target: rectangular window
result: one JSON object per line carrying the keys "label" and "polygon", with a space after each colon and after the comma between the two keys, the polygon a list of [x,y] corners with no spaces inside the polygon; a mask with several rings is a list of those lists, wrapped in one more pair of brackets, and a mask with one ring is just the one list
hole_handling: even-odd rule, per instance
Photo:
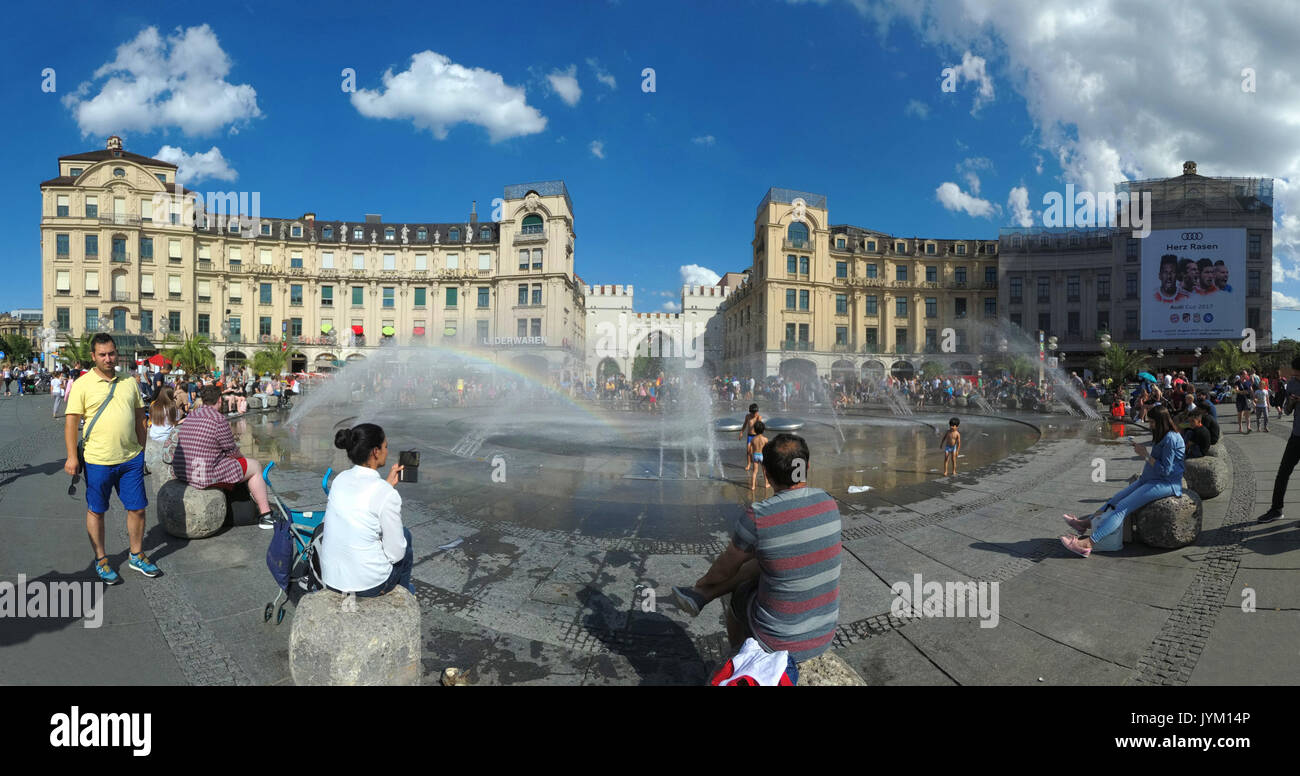
{"label": "rectangular window", "polygon": [[522,284],[518,286],[518,300],[517,304],[521,306],[528,304],[528,284]]}
{"label": "rectangular window", "polygon": [[532,270],[543,270],[543,249],[539,248],[532,249]]}
{"label": "rectangular window", "polygon": [[230,301],[233,303],[237,303],[242,301],[242,281],[230,281]]}
{"label": "rectangular window", "polygon": [[446,307],[452,308],[457,307],[457,295],[458,289],[454,287],[448,287],[446,290]]}
{"label": "rectangular window", "polygon": [[869,295],[865,297],[865,315],[878,315],[878,301],[876,295]]}
{"label": "rectangular window", "polygon": [[1250,270],[1248,273],[1248,296],[1257,296],[1261,295],[1261,272],[1258,270]]}
{"label": "rectangular window", "polygon": [[1137,315],[1138,311],[1136,310],[1125,310],[1125,317],[1126,319],[1125,324],[1126,334],[1130,335],[1134,335],[1138,333]]}
{"label": "rectangular window", "polygon": [[896,297],[896,315],[902,317],[907,317],[907,299],[904,297]]}
{"label": "rectangular window", "polygon": [[334,287],[329,285],[321,286],[321,305],[324,307],[333,307],[333,295]]}
{"label": "rectangular window", "polygon": [[836,247],[840,250],[844,250],[846,246],[846,240],[843,238],[837,238],[836,243]]}
{"label": "rectangular window", "polygon": [[1009,315],[1010,322],[1015,326],[1022,327],[1022,314],[1018,312],[1014,312]]}
{"label": "rectangular window", "polygon": [[900,350],[905,350],[908,346],[908,330],[905,328],[898,328],[896,331],[895,341],[896,339],[896,348]]}
{"label": "rectangular window", "polygon": [[335,269],[334,260],[334,255],[332,251],[323,251],[321,254],[321,269]]}
{"label": "rectangular window", "polygon": [[843,294],[836,294],[835,310],[837,315],[843,315],[847,314],[847,295]]}
{"label": "rectangular window", "polygon": [[531,331],[530,333],[532,337],[538,337],[542,336],[542,318],[532,318],[530,322],[531,324]]}
{"label": "rectangular window", "polygon": [[792,289],[786,289],[786,309],[792,310],[796,308],[796,290]]}
{"label": "rectangular window", "polygon": [[427,289],[424,287],[417,287],[413,289],[413,299],[415,307],[425,307],[427,303]]}
{"label": "rectangular window", "polygon": [[786,323],[786,331],[785,340],[787,343],[791,343],[795,341],[797,329],[796,324],[792,323]]}
{"label": "rectangular window", "polygon": [[1099,274],[1096,279],[1096,283],[1097,297],[1098,301],[1108,301],[1110,297],[1110,279],[1109,274]]}
{"label": "rectangular window", "polygon": [[526,270],[529,268],[530,254],[528,249],[521,249],[519,252],[519,270]]}
{"label": "rectangular window", "polygon": [[836,263],[836,277],[842,279],[848,277],[848,263],[841,261]]}
{"label": "rectangular window", "polygon": [[140,317],[140,322],[142,332],[152,332],[153,326],[153,311],[149,310],[141,310]]}
{"label": "rectangular window", "polygon": [[1042,312],[1038,314],[1038,329],[1048,334],[1051,332],[1051,313]]}
{"label": "rectangular window", "polygon": [[931,255],[936,255],[936,245],[932,243],[926,243],[926,254]]}
{"label": "rectangular window", "polygon": [[262,337],[268,337],[271,335],[272,323],[271,317],[267,316],[259,317],[259,335]]}
{"label": "rectangular window", "polygon": [[70,270],[60,270],[56,272],[56,291],[63,293],[70,293],[71,289],[70,284]]}
{"label": "rectangular window", "polygon": [[302,227],[299,225],[295,225],[291,227],[291,236],[297,238],[302,236]]}
{"label": "rectangular window", "polygon": [[877,265],[874,263],[868,263],[866,266],[866,277],[869,278],[873,278],[873,279],[877,277]]}
{"label": "rectangular window", "polygon": [[200,313],[197,317],[197,334],[204,335],[210,335],[210,315],[206,313]]}
{"label": "rectangular window", "polygon": [[459,255],[456,253],[449,253],[446,257],[446,267],[449,269],[459,269]]}
{"label": "rectangular window", "polygon": [[395,287],[382,287],[382,304],[383,308],[391,309],[395,307]]}
{"label": "rectangular window", "polygon": [[987,297],[984,301],[984,317],[989,318],[996,317],[996,306],[997,308],[996,298],[992,297]]}
{"label": "rectangular window", "polygon": [[809,290],[799,290],[799,310],[809,310]]}
{"label": "rectangular window", "polygon": [[237,341],[242,334],[242,321],[240,316],[233,316],[228,319],[229,332],[231,339]]}
{"label": "rectangular window", "polygon": [[1040,303],[1050,303],[1050,279],[1046,277],[1039,277],[1037,280],[1037,301]]}
{"label": "rectangular window", "polygon": [[290,336],[297,337],[301,337],[303,333],[303,318],[291,318],[290,321],[289,332]]}
{"label": "rectangular window", "polygon": [[1109,331],[1109,310],[1099,310],[1097,318],[1097,329],[1104,331]]}
{"label": "rectangular window", "polygon": [[954,274],[956,284],[957,283],[963,285],[967,283],[967,267],[957,267]]}
{"label": "rectangular window", "polygon": [[533,305],[542,305],[542,286],[539,284],[535,284],[532,288],[532,296],[531,301]]}
{"label": "rectangular window", "polygon": [[898,265],[896,268],[896,281],[902,282],[906,282],[908,278],[907,265]]}
{"label": "rectangular window", "polygon": [[91,196],[87,196],[85,199],[85,218],[98,218],[97,203],[97,197]]}
{"label": "rectangular window", "polygon": [[354,286],[351,289],[351,305],[355,307],[359,307],[364,305],[364,287]]}
{"label": "rectangular window", "polygon": [[181,313],[178,311],[168,311],[168,316],[169,330],[173,332],[181,332]]}
{"label": "rectangular window", "polygon": [[143,274],[141,277],[141,292],[142,296],[151,296],[155,293],[154,276],[153,274]]}
{"label": "rectangular window", "polygon": [[181,251],[181,241],[178,239],[169,239],[168,243],[169,259],[171,261],[180,261],[182,256]]}
{"label": "rectangular window", "polygon": [[925,318],[937,318],[937,298],[931,297],[925,298]]}
{"label": "rectangular window", "polygon": [[1137,298],[1138,293],[1137,290],[1137,273],[1126,273],[1126,296],[1129,298]]}
{"label": "rectangular window", "polygon": [[414,269],[417,271],[427,271],[428,268],[427,263],[427,254],[421,253],[415,255],[415,264]]}
{"label": "rectangular window", "polygon": [[85,289],[86,293],[98,293],[99,288],[97,271],[85,271]]}
{"label": "rectangular window", "polygon": [[92,234],[88,234],[84,236],[85,255],[88,257],[98,257],[98,235]]}
{"label": "rectangular window", "polygon": [[152,261],[154,256],[153,251],[153,238],[142,236],[139,241],[139,247],[140,259],[143,261]]}
{"label": "rectangular window", "polygon": [[956,244],[956,255],[966,255],[966,244]]}
{"label": "rectangular window", "polygon": [[396,268],[395,264],[396,258],[394,253],[385,253],[383,256],[383,270],[395,270]]}
{"label": "rectangular window", "polygon": [[938,334],[938,330],[934,328],[927,328],[925,331],[925,339],[924,344],[927,351],[933,350],[937,348]]}
{"label": "rectangular window", "polygon": [[233,245],[229,250],[229,263],[234,267],[239,267],[242,263],[242,249]]}
{"label": "rectangular window", "polygon": [[1067,314],[1067,334],[1072,335],[1078,335],[1080,332],[1080,313],[1077,311],[1069,311]]}
{"label": "rectangular window", "polygon": [[1011,303],[1021,303],[1023,298],[1023,279],[1020,277],[1012,277],[1010,280],[1010,299]]}
{"label": "rectangular window", "polygon": [[986,267],[985,274],[985,284],[990,286],[997,283],[997,271],[996,267]]}
{"label": "rectangular window", "polygon": [[848,328],[845,326],[836,326],[835,343],[836,345],[842,348],[848,345]]}
{"label": "rectangular window", "polygon": [[937,268],[934,266],[926,266],[925,269],[926,274],[925,278],[927,282],[937,282]]}
{"label": "rectangular window", "polygon": [[1078,275],[1067,276],[1067,302],[1076,302],[1080,301],[1080,279]]}
{"label": "rectangular window", "polygon": [[1257,330],[1260,328],[1260,308],[1248,308],[1248,312],[1247,327]]}
{"label": "rectangular window", "polygon": [[798,324],[799,340],[801,343],[805,343],[809,342],[809,324],[804,324]]}
{"label": "rectangular window", "polygon": [[527,333],[528,319],[517,319],[517,336],[521,338],[528,336]]}
{"label": "rectangular window", "polygon": [[270,266],[272,263],[272,252],[270,248],[259,248],[259,264],[266,266]]}
{"label": "rectangular window", "polygon": [[360,253],[353,253],[352,258],[352,268],[355,270],[365,270],[364,258],[364,254]]}
{"label": "rectangular window", "polygon": [[801,256],[799,260],[799,272],[803,275],[807,275],[810,273],[809,262],[809,257],[805,256]]}
{"label": "rectangular window", "polygon": [[259,286],[259,304],[264,305],[268,305],[272,304],[272,285],[269,283],[261,283]]}
{"label": "rectangular window", "polygon": [[906,245],[903,241],[899,241],[895,243],[895,249],[896,253],[906,253]]}
{"label": "rectangular window", "polygon": [[1260,260],[1262,256],[1262,243],[1260,234],[1250,234],[1248,237],[1248,260]]}
{"label": "rectangular window", "polygon": [[798,268],[798,260],[796,256],[792,255],[787,255],[787,274],[793,275],[797,274]]}
{"label": "rectangular window", "polygon": [[479,258],[478,268],[480,272],[491,271],[491,253],[480,253],[478,258]]}
{"label": "rectangular window", "polygon": [[85,312],[86,326],[87,331],[92,331],[97,330],[99,321],[98,308],[87,308]]}
{"label": "rectangular window", "polygon": [[301,306],[303,303],[303,285],[299,284],[290,284],[290,305]]}
{"label": "rectangular window", "polygon": [[490,305],[490,287],[477,287],[477,306],[480,308],[488,308]]}
{"label": "rectangular window", "polygon": [[56,204],[56,216],[61,217],[65,217],[69,216],[70,199],[68,195],[57,195]]}
{"label": "rectangular window", "polygon": [[1131,238],[1126,240],[1126,261],[1137,261],[1139,254],[1139,240]]}
{"label": "rectangular window", "polygon": [[59,257],[69,257],[70,253],[70,234],[56,234],[56,255]]}
{"label": "rectangular window", "polygon": [[211,294],[211,281],[207,279],[199,279],[197,282],[197,294],[199,301],[209,301]]}
{"label": "rectangular window", "polygon": [[489,321],[485,320],[478,320],[476,323],[476,329],[477,341],[481,343],[490,337],[489,328]]}
{"label": "rectangular window", "polygon": [[869,352],[874,352],[878,345],[878,331],[876,327],[868,327],[865,331],[865,343],[866,347]]}
{"label": "rectangular window", "polygon": [[290,259],[290,268],[304,268],[303,259],[301,251],[292,251]]}

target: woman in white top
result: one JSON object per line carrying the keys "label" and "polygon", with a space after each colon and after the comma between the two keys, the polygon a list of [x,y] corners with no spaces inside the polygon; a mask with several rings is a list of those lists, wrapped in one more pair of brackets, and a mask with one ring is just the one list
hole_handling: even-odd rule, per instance
{"label": "woman in white top", "polygon": [[360,598],[384,595],[399,585],[414,593],[410,579],[413,565],[413,552],[410,532],[402,526],[401,498],[395,487],[402,467],[395,464],[384,479],[377,471],[387,463],[388,447],[383,429],[376,425],[367,423],[336,432],[335,447],[345,450],[354,466],[341,473],[331,482],[320,548],[321,577],[327,587],[337,592],[354,593]]}
{"label": "woman in white top", "polygon": [[160,391],[158,396],[150,405],[150,417],[149,438],[155,442],[166,443],[173,428],[180,422],[181,414],[181,407],[174,388],[165,385]]}
{"label": "woman in white top", "polygon": [[64,389],[64,380],[61,372],[56,372],[51,381],[50,391],[53,397],[53,401],[52,418],[57,418],[59,406],[64,399],[65,390]]}

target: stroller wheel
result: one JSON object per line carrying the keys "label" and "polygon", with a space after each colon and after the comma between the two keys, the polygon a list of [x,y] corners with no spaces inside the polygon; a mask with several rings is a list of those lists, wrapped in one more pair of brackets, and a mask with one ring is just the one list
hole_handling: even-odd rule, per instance
{"label": "stroller wheel", "polygon": [[264,613],[264,622],[269,622],[271,618],[274,608],[272,603],[268,603],[265,608]]}
{"label": "stroller wheel", "polygon": [[276,617],[276,623],[277,625],[281,624],[284,618],[285,613],[284,608],[284,604],[281,604],[277,612]]}

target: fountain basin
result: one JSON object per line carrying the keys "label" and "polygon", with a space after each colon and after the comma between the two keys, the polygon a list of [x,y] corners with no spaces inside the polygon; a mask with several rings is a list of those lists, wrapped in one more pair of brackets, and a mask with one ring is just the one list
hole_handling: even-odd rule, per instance
{"label": "fountain basin", "polygon": [[776,432],[792,432],[802,429],[805,425],[805,421],[797,418],[783,417],[776,417],[764,422],[766,430]]}

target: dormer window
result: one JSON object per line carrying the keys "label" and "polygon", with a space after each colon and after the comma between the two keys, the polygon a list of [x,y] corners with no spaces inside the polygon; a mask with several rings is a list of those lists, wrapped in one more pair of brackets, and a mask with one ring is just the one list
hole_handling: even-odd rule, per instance
{"label": "dormer window", "polygon": [[270,236],[272,233],[272,225],[268,222],[261,222],[261,235],[266,236]]}
{"label": "dormer window", "polygon": [[395,238],[395,229],[392,227],[387,227],[384,231],[384,239],[387,241],[393,241]]}
{"label": "dormer window", "polygon": [[428,230],[422,227],[417,229],[416,234],[417,240],[422,241],[426,241],[428,238]]}
{"label": "dormer window", "polygon": [[450,242],[455,242],[459,240],[459,228],[454,227],[449,230],[449,236],[448,238]]}
{"label": "dormer window", "polygon": [[68,174],[72,177],[76,177],[80,176],[83,172],[83,168],[71,168]]}
{"label": "dormer window", "polygon": [[483,227],[480,231],[480,240],[485,241],[490,241],[492,238],[492,233],[490,227]]}
{"label": "dormer window", "polygon": [[291,227],[291,236],[297,238],[302,236],[302,225],[295,225]]}
{"label": "dormer window", "polygon": [[353,240],[359,241],[364,240],[364,229],[359,227],[353,229]]}
{"label": "dormer window", "polygon": [[167,182],[166,175],[162,173],[156,173],[155,175],[159,182],[166,184]]}
{"label": "dormer window", "polygon": [[325,226],[322,231],[323,239],[329,240],[334,238],[334,231],[332,226]]}

